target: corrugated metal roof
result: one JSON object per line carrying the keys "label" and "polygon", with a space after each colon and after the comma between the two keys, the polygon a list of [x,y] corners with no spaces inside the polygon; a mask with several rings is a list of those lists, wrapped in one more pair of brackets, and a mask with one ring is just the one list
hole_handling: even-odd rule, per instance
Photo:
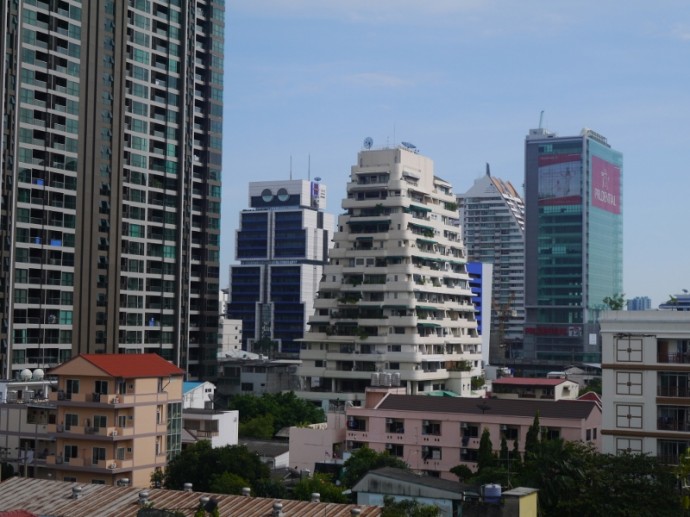
{"label": "corrugated metal roof", "polygon": [[583,400],[545,400],[482,398],[429,397],[420,395],[398,395],[390,394],[382,400],[376,409],[385,410],[408,411],[417,411],[425,413],[462,413],[479,415],[483,414],[533,417],[538,410],[540,417],[550,418],[586,419],[597,406],[594,402]]}
{"label": "corrugated metal roof", "polygon": [[567,379],[532,378],[520,377],[505,377],[491,381],[495,385],[503,385],[526,386],[557,386],[562,383],[569,382]]}
{"label": "corrugated metal roof", "polygon": [[[59,481],[14,477],[0,483],[0,508],[13,508],[40,514],[64,517],[134,517],[141,508],[138,503],[140,488],[88,484],[84,485]],[[148,500],[153,504],[153,508],[180,512],[189,517],[193,516],[199,507],[201,496],[207,496],[217,501],[220,516],[264,517],[272,515],[273,505],[277,500],[272,499],[159,489],[145,489],[149,492]],[[362,517],[379,517],[382,509],[375,506],[362,506],[350,504],[316,503],[305,501],[280,500],[283,506],[282,512],[285,517],[350,517],[352,508],[360,508]],[[72,487],[82,487],[81,495],[77,500],[72,497]]]}

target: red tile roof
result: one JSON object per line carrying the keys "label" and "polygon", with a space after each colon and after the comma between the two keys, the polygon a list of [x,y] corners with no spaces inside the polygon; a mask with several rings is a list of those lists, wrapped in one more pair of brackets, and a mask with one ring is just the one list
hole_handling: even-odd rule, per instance
{"label": "red tile roof", "polygon": [[150,353],[148,354],[80,354],[80,357],[91,363],[108,374],[114,377],[132,378],[165,377],[172,375],[184,375],[184,371],[157,354]]}
{"label": "red tile roof", "polygon": [[13,510],[9,511],[4,511],[0,512],[0,517],[38,517],[36,514],[32,513],[22,510]]}
{"label": "red tile roof", "polygon": [[498,379],[494,380],[493,379],[492,384],[497,385],[505,385],[528,386],[556,386],[567,381],[567,379],[559,379],[537,378],[513,377],[514,378],[507,377]]}

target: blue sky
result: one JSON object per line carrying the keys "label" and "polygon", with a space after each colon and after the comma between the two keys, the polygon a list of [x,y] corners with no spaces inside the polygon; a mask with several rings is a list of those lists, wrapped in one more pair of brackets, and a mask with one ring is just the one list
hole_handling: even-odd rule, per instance
{"label": "blue sky", "polygon": [[435,162],[435,173],[452,183],[456,194],[467,190],[490,162],[492,174],[510,181],[521,191],[523,182],[524,136],[537,125],[544,109],[543,126],[563,136],[577,134],[586,126],[606,136],[612,146],[623,153],[624,283],[626,297],[650,295],[654,306],[684,288],[690,289],[690,238],[687,231],[690,208],[690,6],[686,0],[620,0],[571,2],[536,0],[226,0],[226,28],[221,285],[227,286],[229,265],[234,262],[234,245],[239,211],[247,206],[247,182],[289,178],[291,156],[293,178],[307,178],[309,160],[312,177],[320,176],[328,189],[328,211],[338,214],[351,168],[366,136],[373,137],[375,147],[411,142]]}

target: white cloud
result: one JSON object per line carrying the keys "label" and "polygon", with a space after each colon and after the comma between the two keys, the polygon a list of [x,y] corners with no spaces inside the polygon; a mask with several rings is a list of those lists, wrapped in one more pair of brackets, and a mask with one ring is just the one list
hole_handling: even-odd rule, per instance
{"label": "white cloud", "polygon": [[379,22],[385,19],[401,20],[406,19],[412,21],[421,17],[464,13],[484,10],[494,2],[487,0],[235,0],[231,9],[270,16],[294,16],[316,18],[344,18],[349,20],[365,22]]}
{"label": "white cloud", "polygon": [[673,27],[671,33],[674,38],[683,41],[690,41],[690,27],[683,25],[677,25]]}
{"label": "white cloud", "polygon": [[396,75],[377,72],[363,72],[361,73],[357,73],[344,77],[344,81],[354,86],[364,87],[385,88],[395,88],[405,86],[411,84],[410,81]]}

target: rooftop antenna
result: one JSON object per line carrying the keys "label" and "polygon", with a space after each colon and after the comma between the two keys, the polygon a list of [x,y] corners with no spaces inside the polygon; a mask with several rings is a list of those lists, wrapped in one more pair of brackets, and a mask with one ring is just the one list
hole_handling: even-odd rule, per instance
{"label": "rooftop antenna", "polygon": [[539,125],[538,128],[541,129],[542,129],[543,125],[543,122],[544,110],[541,110],[540,115],[539,121]]}
{"label": "rooftop antenna", "polygon": [[310,153],[308,156],[308,180],[311,180],[311,164]]}
{"label": "rooftop antenna", "polygon": [[486,174],[487,176],[491,176],[490,170],[490,166],[488,162],[486,162]]}
{"label": "rooftop antenna", "polygon": [[290,160],[289,177],[291,181],[292,179],[292,168],[293,170],[292,163],[292,155],[290,155]]}

